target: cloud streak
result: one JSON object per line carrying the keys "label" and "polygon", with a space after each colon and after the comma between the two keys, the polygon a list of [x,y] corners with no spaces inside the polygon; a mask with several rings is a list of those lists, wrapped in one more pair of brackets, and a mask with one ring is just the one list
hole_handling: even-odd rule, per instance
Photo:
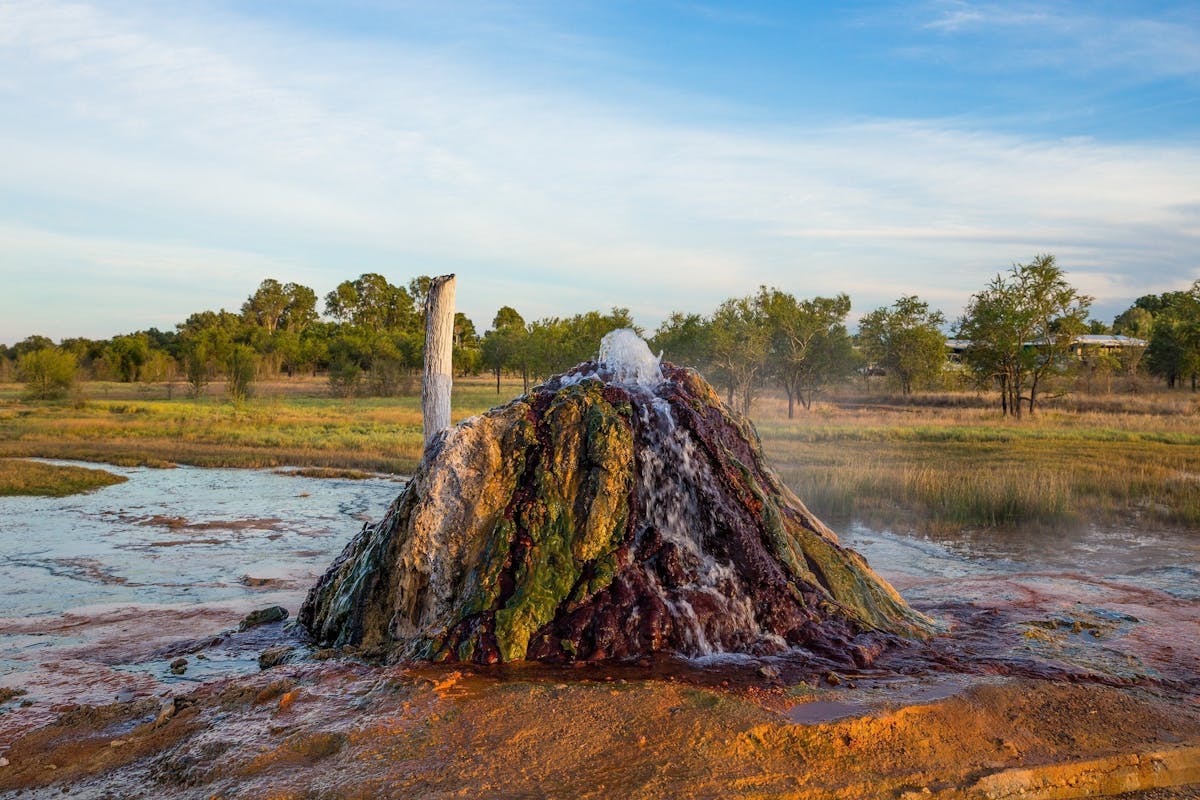
{"label": "cloud streak", "polygon": [[[708,310],[723,297],[772,283],[804,296],[850,291],[859,313],[915,291],[939,302],[950,317],[997,270],[1046,250],[1089,279],[1101,301],[1114,304],[1195,279],[1200,241],[1200,147],[1030,138],[910,120],[862,120],[826,126],[698,124],[643,105],[600,102],[587,92],[533,86],[511,74],[491,74],[456,50],[285,32],[231,17],[170,23],[151,7],[116,13],[97,6],[43,2],[0,5],[0,74],[20,77],[0,85],[0,101],[17,112],[0,121],[0,190],[14,200],[0,207],[0,270],[69,264],[84,296],[114,273],[141,284],[151,306],[68,314],[47,327],[27,312],[29,298],[10,294],[0,307],[0,342],[38,330],[53,336],[106,335],[198,311],[197,302],[235,307],[264,276],[306,281],[320,292],[365,270],[383,271],[395,280],[444,270],[460,273],[460,304],[484,328],[499,304],[515,304],[527,317],[627,304],[651,327],[671,309]],[[196,281],[207,295],[177,288]]]}

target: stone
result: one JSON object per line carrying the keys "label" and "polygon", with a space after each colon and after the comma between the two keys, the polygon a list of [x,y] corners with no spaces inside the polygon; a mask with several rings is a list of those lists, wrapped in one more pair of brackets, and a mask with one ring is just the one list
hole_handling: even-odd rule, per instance
{"label": "stone", "polygon": [[165,724],[175,715],[177,708],[174,699],[163,702],[160,706],[153,727],[157,728]]}
{"label": "stone", "polygon": [[238,629],[241,632],[263,625],[281,621],[287,619],[289,612],[284,608],[280,606],[273,606],[253,611],[243,618],[239,624]]}
{"label": "stone", "polygon": [[176,675],[182,675],[187,671],[188,661],[185,657],[179,657],[170,662],[169,668],[171,672]]}
{"label": "stone", "polygon": [[280,645],[267,648],[258,656],[258,663],[260,670],[265,670],[281,664],[285,663],[294,652],[296,647],[284,645]]}
{"label": "stone", "polygon": [[848,669],[865,666],[892,641],[929,636],[937,630],[933,621],[915,611],[805,507],[768,466],[752,423],[726,408],[710,385],[693,370],[660,364],[661,380],[616,381],[607,365],[588,362],[550,380],[510,403],[461,423],[432,440],[413,478],[377,524],[364,526],[308,594],[297,617],[319,647],[358,646],[362,654],[388,660],[419,659],[487,663],[533,660],[562,663],[638,659],[663,650],[691,656],[717,652],[778,653],[799,646]]}

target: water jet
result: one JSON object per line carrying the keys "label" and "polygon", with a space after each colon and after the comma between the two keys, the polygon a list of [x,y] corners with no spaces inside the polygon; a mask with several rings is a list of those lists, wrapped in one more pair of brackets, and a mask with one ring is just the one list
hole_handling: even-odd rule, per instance
{"label": "water jet", "polygon": [[363,527],[310,592],[298,619],[322,647],[354,646],[370,657],[490,663],[529,660],[553,662],[635,658],[665,652],[694,657],[729,652],[767,655],[799,648],[839,661],[866,665],[892,640],[929,636],[934,622],[914,610],[804,506],[767,465],[753,425],[724,406],[710,385],[696,371],[660,362],[634,332],[620,329],[604,337],[598,358],[551,378],[525,395],[434,436],[413,478],[378,523]]}

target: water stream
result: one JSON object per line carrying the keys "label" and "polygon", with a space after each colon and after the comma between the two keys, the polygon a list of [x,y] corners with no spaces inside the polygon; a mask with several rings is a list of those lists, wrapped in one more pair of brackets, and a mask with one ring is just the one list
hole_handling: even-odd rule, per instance
{"label": "water stream", "polygon": [[[109,702],[123,691],[144,695],[162,691],[164,684],[256,669],[255,655],[264,644],[248,637],[225,655],[215,651],[177,676],[168,670],[173,647],[230,630],[247,611],[279,603],[294,614],[307,589],[365,521],[379,519],[402,485],[384,477],[362,481],[305,478],[261,470],[179,468],[163,470],[106,466],[129,482],[67,498],[0,498],[0,686],[25,689],[27,699],[47,702]],[[974,647],[994,661],[1030,659],[1135,680],[1148,676],[1195,682],[1200,671],[1200,534],[1189,531],[1065,527],[1061,530],[969,532],[949,536],[907,535],[852,525],[842,531],[842,542],[859,551],[917,607],[954,624],[953,644],[968,654]],[[652,521],[684,542],[690,522],[684,510],[663,508]],[[668,470],[662,468],[645,489],[660,492]],[[990,614],[1002,622],[976,626],[971,620]],[[719,660],[704,668],[723,669]]]}

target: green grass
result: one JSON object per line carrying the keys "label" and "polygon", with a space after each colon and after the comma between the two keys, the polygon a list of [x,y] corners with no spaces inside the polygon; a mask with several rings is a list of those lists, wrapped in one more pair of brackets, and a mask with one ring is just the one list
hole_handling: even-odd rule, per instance
{"label": "green grass", "polygon": [[[755,420],[771,464],[816,514],[835,522],[857,519],[883,525],[919,528],[993,527],[1028,524],[1052,525],[1099,521],[1127,524],[1165,524],[1200,527],[1200,419],[1189,396],[1163,395],[1081,411],[1047,410],[1030,420],[1004,420],[989,405],[947,402],[940,406],[879,407],[821,404],[789,421],[781,399],[768,396],[756,405]],[[125,464],[311,468],[406,474],[414,469],[423,449],[419,397],[340,399],[326,397],[324,382],[298,378],[260,388],[263,396],[236,405],[221,397],[165,399],[139,387],[117,384],[84,384],[85,397],[62,403],[29,403],[11,386],[0,387],[0,456],[40,456]],[[518,395],[521,384],[506,381],[499,396],[490,380],[456,381],[453,404],[455,422]]]}
{"label": "green grass", "polygon": [[24,495],[60,497],[85,492],[126,481],[127,478],[103,470],[63,465],[54,465],[19,459],[0,459],[0,496],[15,496]]}

